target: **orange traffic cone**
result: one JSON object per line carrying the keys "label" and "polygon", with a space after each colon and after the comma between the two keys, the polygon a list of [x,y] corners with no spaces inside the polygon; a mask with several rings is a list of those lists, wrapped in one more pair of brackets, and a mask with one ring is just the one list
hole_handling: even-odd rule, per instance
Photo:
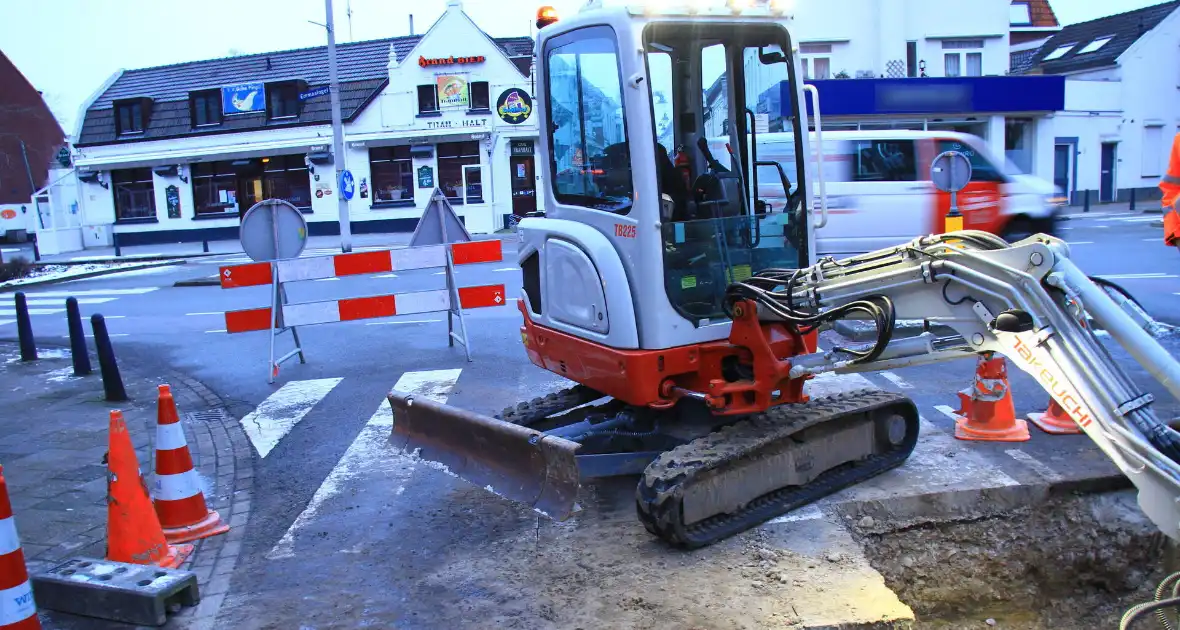
{"label": "orange traffic cone", "polygon": [[0,594],[4,599],[0,603],[0,630],[40,630],[41,626],[37,614],[31,586],[28,576],[25,561],[18,537],[2,467],[0,467]]}
{"label": "orange traffic cone", "polygon": [[116,410],[110,413],[108,460],[108,506],[107,559],[114,561],[177,568],[193,551],[192,545],[170,545],[166,540],[150,499],[122,413]]}
{"label": "orange traffic cone", "polygon": [[166,540],[171,543],[187,542],[223,533],[229,530],[229,526],[221,521],[218,512],[208,509],[192,459],[169,385],[160,385],[159,389],[156,452],[156,476],[153,489],[155,510],[163,529]]}
{"label": "orange traffic cone", "polygon": [[1081,429],[1068,413],[1055,400],[1051,398],[1047,409],[1045,413],[1033,412],[1028,414],[1028,420],[1047,433],[1054,434],[1075,434],[1082,433]]}
{"label": "orange traffic cone", "polygon": [[961,403],[956,420],[955,437],[964,440],[991,441],[1028,441],[1030,437],[1026,421],[1016,418],[1007,378],[1005,358],[999,357],[989,359],[981,356],[972,387],[958,393]]}

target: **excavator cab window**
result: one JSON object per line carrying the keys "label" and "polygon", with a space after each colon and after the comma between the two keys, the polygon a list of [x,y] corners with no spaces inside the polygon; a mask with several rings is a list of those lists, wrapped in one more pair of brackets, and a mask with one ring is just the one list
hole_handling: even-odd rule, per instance
{"label": "excavator cab window", "polygon": [[767,268],[796,268],[807,265],[807,235],[802,198],[805,165],[759,160],[757,135],[771,131],[792,131],[800,139],[795,99],[783,104],[793,79],[788,32],[776,25],[677,23],[654,23],[645,30],[645,47],[660,193],[665,286],[670,301],[680,314],[699,325],[726,316],[721,305],[726,286]]}

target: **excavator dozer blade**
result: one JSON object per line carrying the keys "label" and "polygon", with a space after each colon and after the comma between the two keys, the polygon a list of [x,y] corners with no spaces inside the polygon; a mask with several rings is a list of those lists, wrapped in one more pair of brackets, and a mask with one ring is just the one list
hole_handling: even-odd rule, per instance
{"label": "excavator dozer blade", "polygon": [[555,520],[564,521],[574,512],[579,486],[579,474],[575,453],[578,443],[465,410],[437,403],[428,399],[395,393],[388,395],[394,414],[391,444],[409,453],[416,453],[421,459],[442,464],[451,474],[506,498],[526,504]]}

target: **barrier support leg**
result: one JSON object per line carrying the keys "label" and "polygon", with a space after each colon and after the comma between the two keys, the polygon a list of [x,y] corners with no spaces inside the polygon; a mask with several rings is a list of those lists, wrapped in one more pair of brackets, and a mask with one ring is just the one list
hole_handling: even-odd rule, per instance
{"label": "barrier support leg", "polygon": [[[448,247],[446,255],[446,278],[450,300],[450,307],[448,311],[448,333],[449,345],[453,346],[456,340],[460,342],[463,347],[467,361],[471,363],[470,343],[460,300],[457,288],[457,284],[454,279],[454,267],[451,253]],[[454,315],[458,315],[460,334],[456,335],[453,330],[453,319]]]}

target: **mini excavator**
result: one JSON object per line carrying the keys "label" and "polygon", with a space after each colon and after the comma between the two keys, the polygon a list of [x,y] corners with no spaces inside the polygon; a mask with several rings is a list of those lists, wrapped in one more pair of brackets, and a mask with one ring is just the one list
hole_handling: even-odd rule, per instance
{"label": "mini excavator", "polygon": [[[469,481],[562,521],[575,511],[581,482],[598,477],[639,475],[636,502],[639,520],[653,534],[681,548],[707,545],[905,463],[918,439],[919,419],[914,402],[899,394],[869,389],[810,399],[803,391],[808,379],[824,373],[856,373],[1001,354],[1035,378],[1138,489],[1140,507],[1167,536],[1180,540],[1180,435],[1154,415],[1151,396],[1131,382],[1093,332],[1103,329],[1172,394],[1180,399],[1180,366],[1138,323],[1129,302],[1100,288],[1071,262],[1067,243],[1042,234],[1011,243],[989,233],[930,226],[933,234],[898,246],[838,260],[814,257],[815,230],[827,222],[819,91],[805,83],[787,12],[779,4],[737,0],[718,6],[696,1],[688,8],[606,7],[593,0],[579,15],[557,22],[547,11],[536,41],[536,112],[542,132],[537,149],[544,211],[519,221],[522,341],[531,362],[577,383],[571,388],[509,408],[495,418],[393,392],[393,443]],[[876,327],[875,341],[858,346],[817,349],[817,330],[840,319],[870,320]],[[795,164],[758,160],[757,136],[770,130],[793,133]],[[893,336],[898,319],[915,319],[952,328],[957,335]],[[712,155],[709,138],[727,137],[727,155]]]}

